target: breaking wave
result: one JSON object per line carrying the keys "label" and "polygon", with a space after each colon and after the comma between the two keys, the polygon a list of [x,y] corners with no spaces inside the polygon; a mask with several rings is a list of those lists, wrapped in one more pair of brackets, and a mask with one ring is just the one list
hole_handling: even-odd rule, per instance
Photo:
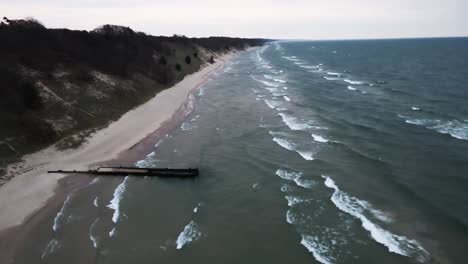
{"label": "breaking wave", "polygon": [[61,208],[54,219],[54,223],[52,228],[54,232],[58,232],[57,231],[62,224],[64,223],[65,219],[65,211],[70,204],[71,196],[73,195],[68,195]]}
{"label": "breaking wave", "polygon": [[444,134],[448,134],[455,138],[463,140],[468,140],[468,122],[464,122],[456,120],[446,121],[438,119],[419,119],[411,118],[400,115],[398,117],[405,119],[405,122],[411,124],[415,125],[419,125],[438,132]]}
{"label": "breaking wave", "polygon": [[186,225],[184,229],[179,235],[176,242],[176,249],[181,249],[188,244],[200,239],[202,234],[199,230],[199,228],[197,224],[193,221],[192,221],[187,225]]}
{"label": "breaking wave", "polygon": [[[330,177],[322,176],[325,180],[325,186],[334,190],[331,200],[337,208],[360,220],[363,228],[367,230],[375,241],[385,246],[391,252],[405,256],[416,258],[419,261],[423,262],[429,259],[429,253],[415,240],[402,236],[394,234],[384,229],[370,220],[365,215],[366,212],[370,213],[377,218],[381,218],[382,214],[380,211],[373,209],[369,203],[358,199],[340,190],[335,183]],[[376,212],[380,212],[377,215]]]}
{"label": "breaking wave", "polygon": [[343,81],[348,83],[351,84],[360,85],[364,84],[364,82],[347,79],[344,79]]}
{"label": "breaking wave", "polygon": [[314,156],[313,158],[314,153],[312,152],[305,151],[299,150],[296,149],[296,144],[293,143],[281,138],[276,137],[274,132],[270,131],[270,134],[273,135],[273,141],[277,143],[280,146],[288,150],[293,151],[294,151],[300,155],[303,159],[308,160],[314,160]]}
{"label": "breaking wave", "polygon": [[43,259],[57,251],[57,250],[61,248],[61,244],[60,243],[57,239],[54,238],[49,241],[49,242],[41,255],[41,259]]}
{"label": "breaking wave", "polygon": [[302,122],[297,118],[293,116],[282,113],[277,114],[280,116],[285,124],[292,130],[304,130],[312,128],[309,124]]}
{"label": "breaking wave", "polygon": [[276,171],[276,175],[283,179],[291,181],[294,181],[297,185],[301,187],[310,189],[315,183],[314,181],[310,180],[304,179],[303,174],[302,172],[298,172],[288,171],[283,169],[279,169]]}
{"label": "breaking wave", "polygon": [[123,193],[125,192],[127,183],[130,176],[126,176],[123,182],[117,186],[117,187],[114,192],[113,197],[113,198],[107,206],[109,208],[114,210],[113,216],[112,217],[112,221],[116,224],[120,217],[120,203],[123,197]]}

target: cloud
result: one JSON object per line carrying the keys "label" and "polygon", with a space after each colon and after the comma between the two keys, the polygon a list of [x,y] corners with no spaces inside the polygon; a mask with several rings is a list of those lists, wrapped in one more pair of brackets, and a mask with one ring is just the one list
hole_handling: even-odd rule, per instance
{"label": "cloud", "polygon": [[407,37],[468,35],[468,18],[462,10],[468,10],[468,2],[461,0],[445,0],[443,4],[436,0],[389,0],[385,1],[365,0],[329,0],[325,1],[309,0],[248,0],[228,1],[200,0],[196,1],[188,0],[155,1],[143,0],[130,1],[118,0],[77,0],[73,1],[43,0],[17,0],[13,1],[0,0],[0,9],[5,16],[14,17],[34,16],[50,27],[64,27],[90,30],[102,24],[115,24],[126,25],[138,30],[157,35],[167,35],[178,33],[194,36],[223,35],[232,36],[315,39]]}

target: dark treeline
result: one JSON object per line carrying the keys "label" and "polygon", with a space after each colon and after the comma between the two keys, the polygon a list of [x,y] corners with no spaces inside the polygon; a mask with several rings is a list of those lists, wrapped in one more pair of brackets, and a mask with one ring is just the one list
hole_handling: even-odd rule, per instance
{"label": "dark treeline", "polygon": [[[242,50],[248,47],[263,45],[267,40],[217,37],[203,38],[190,38],[175,35],[171,37],[153,36],[134,31],[127,27],[108,25],[102,26],[92,31],[83,31],[63,29],[48,29],[35,19],[11,20],[4,18],[0,25],[0,121],[2,125],[0,132],[0,168],[3,158],[13,155],[18,156],[45,146],[80,131],[104,125],[110,120],[117,118],[125,112],[151,98],[154,94],[180,80],[186,75],[198,70],[203,63],[212,63],[217,55],[229,51]],[[119,84],[105,89],[106,84],[96,79],[96,71],[112,77]],[[63,89],[67,85],[74,89]]]}

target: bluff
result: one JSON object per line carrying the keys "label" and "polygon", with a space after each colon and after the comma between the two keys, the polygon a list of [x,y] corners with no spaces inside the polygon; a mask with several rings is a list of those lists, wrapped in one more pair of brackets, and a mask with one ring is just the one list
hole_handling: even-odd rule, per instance
{"label": "bluff", "polygon": [[171,37],[148,35],[123,26],[105,25],[90,31],[82,31],[63,29],[48,29],[35,19],[19,20],[4,19],[0,26],[0,125],[0,175],[5,174],[4,168],[7,164],[19,159],[24,155],[53,144],[62,149],[78,147],[90,133],[116,119],[126,112],[152,98],[155,94],[179,81],[186,75],[194,72],[207,63],[211,63],[224,53],[231,51],[239,51],[250,47],[264,45],[268,40],[223,37],[191,38],[175,35]]}

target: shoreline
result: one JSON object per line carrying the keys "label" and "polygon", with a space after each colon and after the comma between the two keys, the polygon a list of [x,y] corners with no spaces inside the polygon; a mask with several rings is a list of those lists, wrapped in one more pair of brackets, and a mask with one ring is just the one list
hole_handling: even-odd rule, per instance
{"label": "shoreline", "polygon": [[[47,170],[66,168],[85,170],[100,164],[111,164],[117,160],[129,162],[137,157],[145,147],[145,142],[164,135],[174,127],[178,120],[182,120],[190,112],[192,107],[190,98],[192,93],[207,81],[210,74],[224,65],[234,54],[232,52],[221,55],[215,63],[206,65],[198,71],[187,76],[175,85],[160,92],[147,102],[126,113],[116,121],[95,133],[80,148],[63,151],[58,151],[52,146],[24,157],[24,167],[21,171],[17,171],[15,176],[0,188],[0,210],[2,214],[0,221],[0,235],[8,237],[17,235],[14,231],[28,222],[42,211],[47,211],[48,204],[67,193],[77,189],[77,186],[67,188],[62,182],[66,183],[69,175],[63,174],[47,174]],[[0,247],[9,251],[14,250],[14,246],[5,244],[6,239],[0,239]],[[79,177],[77,185],[80,186],[89,181],[89,177]],[[145,148],[149,148],[147,143]],[[18,236],[18,240],[23,236]]]}

